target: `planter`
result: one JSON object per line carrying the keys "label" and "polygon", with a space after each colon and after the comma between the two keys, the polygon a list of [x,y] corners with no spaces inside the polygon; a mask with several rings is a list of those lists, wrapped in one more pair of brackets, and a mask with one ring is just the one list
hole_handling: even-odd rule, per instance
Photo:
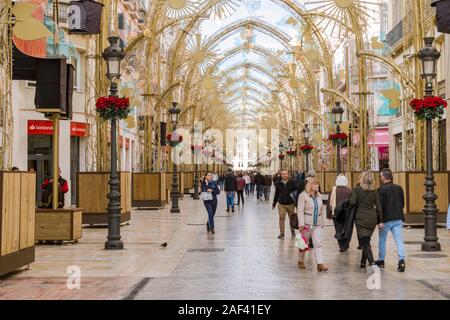
{"label": "planter", "polygon": [[11,272],[17,269],[30,264],[35,261],[35,210],[36,176],[34,172],[0,172],[0,272],[0,276]]}
{"label": "planter", "polygon": [[[92,225],[108,225],[108,217],[107,208],[109,199],[106,197],[109,192],[109,187],[108,183],[109,179],[109,172],[79,172],[77,178],[77,207],[83,208],[83,216],[82,223]],[[120,203],[121,211],[121,223],[129,222],[131,218],[131,172],[119,172],[120,189],[121,197]]]}
{"label": "planter", "polygon": [[[425,172],[397,172],[392,174],[394,175],[394,183],[401,185],[403,188],[405,196],[405,223],[410,224],[424,224],[424,215],[423,211],[425,203],[423,196],[425,192]],[[434,172],[435,184],[436,182],[435,193],[438,197],[436,201],[436,205],[438,210],[437,219],[438,223],[445,223],[448,208],[449,200],[450,176],[448,171],[441,171],[439,172]]]}
{"label": "planter", "polygon": [[193,172],[183,172],[184,176],[184,194],[190,194],[192,189],[194,188],[194,179],[195,173]]}
{"label": "planter", "polygon": [[166,185],[165,183],[166,181],[163,173],[132,173],[132,206],[142,208],[162,208],[167,204]]}
{"label": "planter", "polygon": [[[184,173],[178,172],[178,188],[179,198],[182,199],[184,198]],[[173,173],[171,172],[166,172],[165,175],[165,185],[167,190],[171,191],[172,189],[172,179]],[[170,196],[168,199],[169,199],[170,202]]]}
{"label": "planter", "polygon": [[36,241],[67,241],[74,242],[82,237],[82,209],[78,208],[73,209],[59,209],[55,210],[51,209],[36,209]]}

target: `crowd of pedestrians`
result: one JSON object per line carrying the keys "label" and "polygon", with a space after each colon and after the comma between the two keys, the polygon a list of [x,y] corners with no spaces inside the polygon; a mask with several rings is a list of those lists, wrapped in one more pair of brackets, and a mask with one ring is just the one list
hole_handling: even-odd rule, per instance
{"label": "crowd of pedestrians", "polygon": [[[207,231],[214,234],[214,216],[217,206],[217,196],[220,192],[219,187],[226,193],[226,212],[235,212],[235,206],[244,206],[245,198],[253,195],[256,189],[256,198],[258,202],[270,200],[270,192],[273,186],[275,191],[272,203],[272,209],[278,208],[279,226],[278,239],[283,240],[285,236],[286,217],[288,218],[291,235],[299,249],[298,265],[299,269],[305,269],[305,255],[308,250],[312,252],[319,272],[328,271],[324,261],[322,235],[326,219],[333,222],[339,251],[343,253],[349,249],[355,227],[361,256],[360,267],[374,272],[379,268],[385,268],[386,239],[391,232],[397,246],[398,258],[398,271],[403,272],[406,267],[402,232],[404,217],[404,193],[402,187],[393,183],[393,173],[388,169],[383,169],[380,175],[381,186],[377,190],[374,174],[369,170],[362,173],[358,185],[351,190],[347,177],[342,174],[337,176],[335,185],[329,193],[326,201],[321,192],[321,187],[314,171],[293,173],[291,177],[286,169],[272,176],[258,172],[234,172],[230,169],[227,173],[217,176],[209,174],[203,178],[201,192],[213,194],[203,198],[208,215]],[[375,260],[371,245],[371,241],[374,231],[379,228],[378,259]]]}

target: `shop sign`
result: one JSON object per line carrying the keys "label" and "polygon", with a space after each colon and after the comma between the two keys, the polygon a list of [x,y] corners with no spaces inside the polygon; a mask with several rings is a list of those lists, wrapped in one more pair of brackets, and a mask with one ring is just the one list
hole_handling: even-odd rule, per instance
{"label": "shop sign", "polygon": [[52,121],[44,120],[28,120],[28,127],[27,125],[28,131],[28,135],[53,135],[53,125]]}
{"label": "shop sign", "polygon": [[[28,135],[53,135],[53,122],[48,120],[28,120],[28,124],[27,128]],[[84,137],[88,136],[88,124],[84,123],[75,122],[71,122],[70,127],[70,136]]]}
{"label": "shop sign", "polygon": [[389,147],[387,146],[381,146],[383,147],[378,147],[378,152],[380,161],[381,160],[389,160]]}
{"label": "shop sign", "polygon": [[71,126],[70,130],[71,136],[83,137],[87,137],[89,135],[88,124],[84,123],[76,122],[71,122]]}

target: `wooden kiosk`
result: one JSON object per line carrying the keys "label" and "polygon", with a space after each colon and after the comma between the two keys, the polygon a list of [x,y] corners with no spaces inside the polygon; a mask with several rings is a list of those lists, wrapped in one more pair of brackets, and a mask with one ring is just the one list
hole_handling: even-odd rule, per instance
{"label": "wooden kiosk", "polygon": [[[77,175],[77,207],[83,207],[82,224],[95,225],[108,225],[108,214],[107,210],[108,204],[108,200],[107,196],[109,192],[109,172],[79,172]],[[131,172],[118,172],[120,184],[121,201],[120,205],[121,209],[121,223],[128,223],[131,219]]]}
{"label": "wooden kiosk", "polygon": [[17,269],[31,264],[35,259],[35,196],[36,176],[34,172],[2,171],[0,173],[0,272],[0,276],[11,272]]}

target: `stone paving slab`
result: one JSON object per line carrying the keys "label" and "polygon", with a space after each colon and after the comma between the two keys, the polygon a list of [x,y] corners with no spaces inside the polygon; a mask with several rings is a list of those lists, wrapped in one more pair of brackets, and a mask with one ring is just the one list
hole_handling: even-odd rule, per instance
{"label": "stone paving slab", "polygon": [[[107,251],[103,249],[107,232],[106,228],[83,228],[83,237],[78,244],[57,246],[50,245],[36,246],[36,262],[32,264],[32,270],[15,273],[2,279],[0,286],[0,299],[215,299],[410,299],[450,299],[450,236],[447,230],[439,228],[438,232],[443,249],[441,258],[425,258],[437,253],[423,253],[419,244],[413,242],[423,240],[423,228],[404,229],[404,238],[413,244],[405,244],[407,255],[407,270],[404,274],[396,271],[397,259],[395,245],[392,238],[388,238],[387,268],[381,272],[381,290],[368,290],[366,283],[369,274],[359,268],[360,250],[356,249],[355,236],[348,252],[340,254],[334,236],[334,230],[331,224],[324,227],[324,258],[330,270],[326,273],[318,273],[309,252],[306,259],[307,270],[298,270],[297,265],[297,251],[290,236],[281,241],[276,238],[278,234],[278,213],[266,202],[258,202],[253,198],[249,198],[244,206],[232,213],[224,212],[225,201],[223,193],[220,197],[216,221],[216,235],[206,234],[206,214],[202,202],[186,198],[179,203],[183,213],[179,215],[169,214],[169,207],[156,211],[133,211],[131,224],[121,228],[125,251]],[[67,277],[66,270],[71,264],[81,267],[81,290],[67,290],[66,285]],[[372,241],[375,258],[377,255],[377,232]],[[166,248],[159,246],[165,242],[169,243]]]}

